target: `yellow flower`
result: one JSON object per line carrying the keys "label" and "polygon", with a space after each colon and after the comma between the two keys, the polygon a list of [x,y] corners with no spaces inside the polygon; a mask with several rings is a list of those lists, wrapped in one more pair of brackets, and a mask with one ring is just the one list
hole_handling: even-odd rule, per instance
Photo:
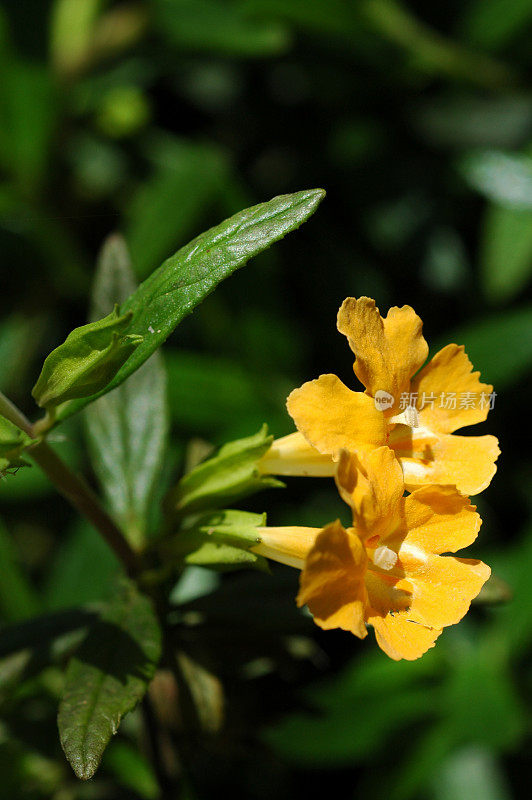
{"label": "yellow flower", "polygon": [[477,494],[488,486],[496,470],[495,461],[500,452],[495,436],[458,436],[453,431],[485,420],[489,409],[492,386],[481,383],[461,345],[449,344],[441,350],[418,372],[427,357],[428,347],[422,333],[422,322],[410,306],[392,307],[386,318],[382,319],[373,299],[363,298],[346,298],[339,310],[337,324],[338,330],[345,335],[355,356],[354,372],[366,388],[366,393],[352,391],[334,375],[327,374],[304,384],[289,395],[286,406],[299,432],[275,441],[260,465],[264,472],[289,475],[333,475],[340,450],[345,449],[355,453],[384,445],[393,449],[402,466],[406,484],[409,489],[428,484],[453,484],[466,495]]}
{"label": "yellow flower", "polygon": [[321,530],[308,528],[264,529],[257,531],[262,541],[254,550],[266,556],[302,569],[297,604],[307,605],[317,625],[324,629],[341,628],[363,638],[367,635],[366,624],[373,626],[379,646],[393,659],[416,660],[432,646],[444,627],[457,623],[467,612],[471,602],[490,575],[490,568],[480,561],[440,555],[466,547],[476,539],[482,521],[467,498],[451,486],[423,486],[405,498],[403,476],[397,460],[390,448],[380,446],[360,458],[341,450],[336,480],[340,493],[352,509],[353,526],[345,529],[338,520]]}

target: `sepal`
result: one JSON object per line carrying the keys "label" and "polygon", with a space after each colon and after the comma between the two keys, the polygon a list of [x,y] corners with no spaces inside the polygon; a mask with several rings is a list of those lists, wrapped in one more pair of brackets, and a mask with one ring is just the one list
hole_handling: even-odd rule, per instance
{"label": "sepal", "polygon": [[180,517],[212,508],[218,508],[231,504],[235,501],[261,490],[271,487],[282,487],[284,484],[274,478],[260,474],[258,463],[270,447],[273,437],[269,433],[265,424],[257,434],[225,444],[214,457],[208,459],[183,477],[171,496],[171,502]]}
{"label": "sepal", "polygon": [[257,546],[261,539],[256,530],[266,525],[266,515],[234,510],[221,510],[207,513],[195,518],[192,524],[160,543],[159,552],[162,560],[167,564],[204,566],[215,569],[228,570],[243,567],[251,567],[268,572],[267,561],[261,556],[250,551],[251,547]]}

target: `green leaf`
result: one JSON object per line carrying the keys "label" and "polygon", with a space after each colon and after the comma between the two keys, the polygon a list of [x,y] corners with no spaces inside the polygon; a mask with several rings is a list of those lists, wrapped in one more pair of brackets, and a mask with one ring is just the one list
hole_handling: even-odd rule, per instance
{"label": "green leaf", "polygon": [[150,764],[142,754],[127,741],[114,741],[109,745],[104,758],[103,767],[112,773],[121,786],[132,792],[132,796],[139,796],[147,800],[156,800],[160,797],[159,788],[156,777]]}
{"label": "green leaf", "polygon": [[81,609],[56,612],[52,614],[42,615],[28,621],[4,626],[0,630],[0,658],[30,648],[45,646],[67,633],[86,627],[95,621],[95,614],[90,611]]}
{"label": "green leaf", "polygon": [[144,277],[158,263],[179,244],[186,241],[220,193],[229,173],[228,161],[221,149],[210,144],[194,143],[168,136],[159,135],[150,139],[148,154],[155,167],[154,173],[149,180],[142,183],[130,202],[127,211],[128,224],[127,239],[136,273]]}
{"label": "green leaf", "polygon": [[290,41],[288,33],[284,26],[270,20],[266,21],[247,17],[245,6],[231,2],[220,3],[219,0],[156,0],[155,5],[157,25],[171,43],[179,47],[180,52],[185,48],[197,51],[207,51],[227,55],[264,57],[277,54],[285,50]]}
{"label": "green leaf", "polygon": [[124,583],[114,599],[108,605],[67,668],[65,687],[59,708],[58,721],[61,743],[67,757],[77,776],[85,780],[93,776],[110,739],[116,732],[123,716],[141,700],[153,676],[161,654],[161,631],[151,603],[147,598],[139,594],[133,585]]}
{"label": "green leaf", "polygon": [[347,3],[343,0],[328,0],[326,4],[321,0],[273,0],[247,0],[246,7],[249,14],[266,15],[279,18],[308,31],[345,38],[359,45],[360,41],[368,38],[366,26],[364,26],[359,4]]}
{"label": "green leaf", "polygon": [[455,647],[451,651],[453,658],[453,669],[448,673],[442,701],[442,708],[449,727],[453,732],[454,741],[473,741],[501,750],[511,749],[523,735],[526,729],[526,714],[513,681],[506,643],[485,629],[476,637],[475,632],[461,626],[446,636],[452,648],[454,637]]}
{"label": "green leaf", "polygon": [[526,285],[532,273],[532,208],[526,210],[493,205],[487,209],[481,245],[481,277],[485,295],[491,302],[501,303],[511,299]]}
{"label": "green leaf", "polygon": [[[87,633],[87,629],[95,618],[95,613],[86,610],[65,611],[50,615],[40,615],[31,620],[14,623],[0,628],[0,691],[5,692],[22,681],[38,674],[52,664],[63,666],[66,659],[71,656]],[[37,603],[33,614],[37,613],[39,607]]]}
{"label": "green leaf", "polygon": [[532,158],[523,154],[508,153],[498,150],[482,150],[465,155],[459,163],[459,168],[469,185],[485,197],[506,208],[528,210],[532,209]]}
{"label": "green leaf", "polygon": [[257,528],[266,525],[266,515],[234,510],[221,510],[207,513],[197,518],[191,526],[181,530],[164,541],[158,547],[161,558],[164,563],[185,563],[189,565],[204,566],[223,569],[244,566],[251,566],[265,571],[269,570],[266,559],[248,550],[259,542]]}
{"label": "green leaf", "polygon": [[119,369],[143,340],[139,335],[126,333],[133,315],[131,311],[119,314],[117,304],[113,311],[102,319],[74,329],[68,336],[64,343],[58,347],[46,358],[40,375],[32,391],[33,396],[39,406],[47,408],[57,406],[70,399],[87,397],[105,388]]}
{"label": "green leaf", "polygon": [[33,316],[26,316],[16,312],[4,318],[0,324],[0,390],[6,394],[17,393],[26,382],[26,376],[31,368],[36,349],[40,344],[43,327],[44,317]]}
{"label": "green leaf", "polygon": [[509,312],[497,314],[446,333],[439,343],[440,348],[451,342],[465,345],[466,351],[476,370],[480,370],[483,379],[494,385],[496,391],[514,385],[528,373],[532,367],[532,306],[528,306]]}
{"label": "green leaf", "polygon": [[49,161],[49,148],[54,128],[56,99],[51,78],[44,64],[29,63],[10,57],[1,66],[2,80],[0,84],[0,117],[2,121],[0,128],[0,164],[5,171],[11,174],[25,195],[37,192],[44,178]]}
{"label": "green leaf", "polygon": [[[389,662],[380,654],[366,657],[364,661],[352,661],[340,674],[312,686],[305,693],[306,705],[312,705],[314,710],[290,714],[274,727],[265,730],[263,737],[282,759],[299,766],[309,766],[326,768],[351,766],[388,747],[406,725],[422,721],[433,714],[434,690],[430,683],[436,660],[432,654],[415,662]],[[360,725],[360,717],[345,711],[364,708],[364,724]]]}
{"label": "green leaf", "polygon": [[51,37],[50,47],[52,60],[57,71],[63,76],[70,76],[84,66],[90,55],[93,44],[94,29],[102,4],[101,0],[85,0],[81,3],[68,0],[56,0],[53,5],[53,11],[51,21]]}
{"label": "green leaf", "polygon": [[[186,692],[194,710],[194,718],[199,728],[206,733],[216,733],[222,727],[224,716],[224,694],[223,687],[219,679],[203,666],[182,650],[176,653],[176,658],[180,681],[180,695]],[[185,703],[185,697],[180,701]]]}
{"label": "green leaf", "polygon": [[183,477],[172,494],[172,502],[180,516],[212,508],[228,505],[239,499],[266,488],[284,486],[275,479],[259,474],[258,462],[270,447],[273,437],[268,435],[266,424],[257,434],[224,445],[214,457],[207,460]]}
{"label": "green leaf", "polygon": [[530,22],[532,15],[532,5],[529,0],[474,0],[474,2],[464,5],[465,13],[463,26],[464,33],[473,44],[487,49],[496,50],[503,48],[511,41],[514,36],[522,32]]}
{"label": "green leaf", "polygon": [[504,302],[517,294],[526,284],[532,273],[532,159],[529,155],[510,153],[498,150],[481,150],[465,156],[458,165],[469,185],[494,203],[487,210],[483,227],[481,246],[481,269],[483,289],[488,299],[493,302]]}
{"label": "green leaf", "polygon": [[162,344],[183,318],[216,287],[218,283],[289,232],[296,229],[311,216],[325,195],[324,190],[316,189],[276,197],[271,200],[240,212],[199,236],[165,262],[143,282],[121,309],[121,313],[133,312],[133,317],[127,333],[144,336],[144,340],[110,383],[96,395],[64,405],[58,412],[58,420],[64,419],[123,382]]}
{"label": "green leaf", "polygon": [[43,594],[46,607],[51,610],[75,607],[84,604],[100,601],[109,594],[109,588],[121,573],[121,565],[114,553],[85,519],[77,518],[71,530],[65,531],[58,546],[44,581]]}
{"label": "green leaf", "polygon": [[[128,381],[86,408],[87,433],[92,465],[104,492],[113,515],[133,546],[138,547],[145,542],[154,495],[160,475],[168,430],[168,417],[166,397],[166,376],[161,354],[156,352]],[[102,251],[95,280],[93,310],[95,316],[103,315],[117,302],[121,302],[134,291],[135,286],[126,245],[122,237],[114,236],[108,239]]]}

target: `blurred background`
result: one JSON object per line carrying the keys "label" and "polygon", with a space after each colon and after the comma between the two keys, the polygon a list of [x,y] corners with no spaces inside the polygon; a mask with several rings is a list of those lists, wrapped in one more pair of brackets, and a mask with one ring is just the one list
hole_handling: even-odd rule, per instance
{"label": "blurred background", "polygon": [[[532,613],[532,551],[528,381],[532,360],[532,0],[411,0],[120,0],[3,0],[0,12],[0,388],[35,418],[29,395],[44,356],[85,319],[98,250],[109,232],[125,234],[139,281],[187,240],[238,210],[281,193],[321,186],[329,195],[306,225],[229,279],[180,326],[165,348],[172,428],[164,485],[174,482],[194,447],[252,434],[266,421],[275,436],[292,431],[283,403],[291,388],[323,372],[334,372],[353,386],[352,356],[334,321],[344,296],[370,295],[382,309],[408,303],[421,315],[431,351],[448,342],[464,343],[474,364],[498,394],[488,422],[471,432],[497,434],[503,452],[493,484],[477,501],[485,524],[471,553],[492,565],[504,603],[478,603],[463,623],[445,631],[434,650],[415,663],[391,663],[370,637],[363,643],[339,631],[324,633],[294,607],[297,573],[279,566],[271,576],[241,572],[222,576],[192,567],[174,591],[173,602],[204,624],[182,631],[182,645],[194,662],[204,725],[188,745],[186,798],[212,798],[224,791],[251,800],[332,794],[401,800],[506,800],[529,797]],[[61,754],[55,725],[60,653],[51,653],[23,674],[13,659],[0,659],[0,796],[16,800],[155,799],[159,796],[137,713],[129,714],[93,782],[79,784]],[[81,522],[34,467],[0,483],[0,616],[5,623],[91,602],[103,596],[118,566],[92,530]],[[248,509],[268,512],[269,524],[322,525],[345,512],[330,481],[292,479],[285,490],[270,490],[247,504]],[[73,418],[53,436],[58,452],[90,477],[81,418]],[[164,674],[156,684],[169,732],[181,729]]]}

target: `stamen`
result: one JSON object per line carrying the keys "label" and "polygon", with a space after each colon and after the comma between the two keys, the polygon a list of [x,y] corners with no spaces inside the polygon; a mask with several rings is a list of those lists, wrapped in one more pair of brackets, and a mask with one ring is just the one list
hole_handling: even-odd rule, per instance
{"label": "stamen", "polygon": [[397,562],[398,554],[386,546],[382,545],[375,549],[373,556],[373,563],[380,568],[387,571],[393,568]]}
{"label": "stamen", "polygon": [[402,424],[414,429],[418,429],[420,427],[418,411],[414,405],[410,405],[405,408],[404,413],[396,415],[389,420],[391,423]]}

